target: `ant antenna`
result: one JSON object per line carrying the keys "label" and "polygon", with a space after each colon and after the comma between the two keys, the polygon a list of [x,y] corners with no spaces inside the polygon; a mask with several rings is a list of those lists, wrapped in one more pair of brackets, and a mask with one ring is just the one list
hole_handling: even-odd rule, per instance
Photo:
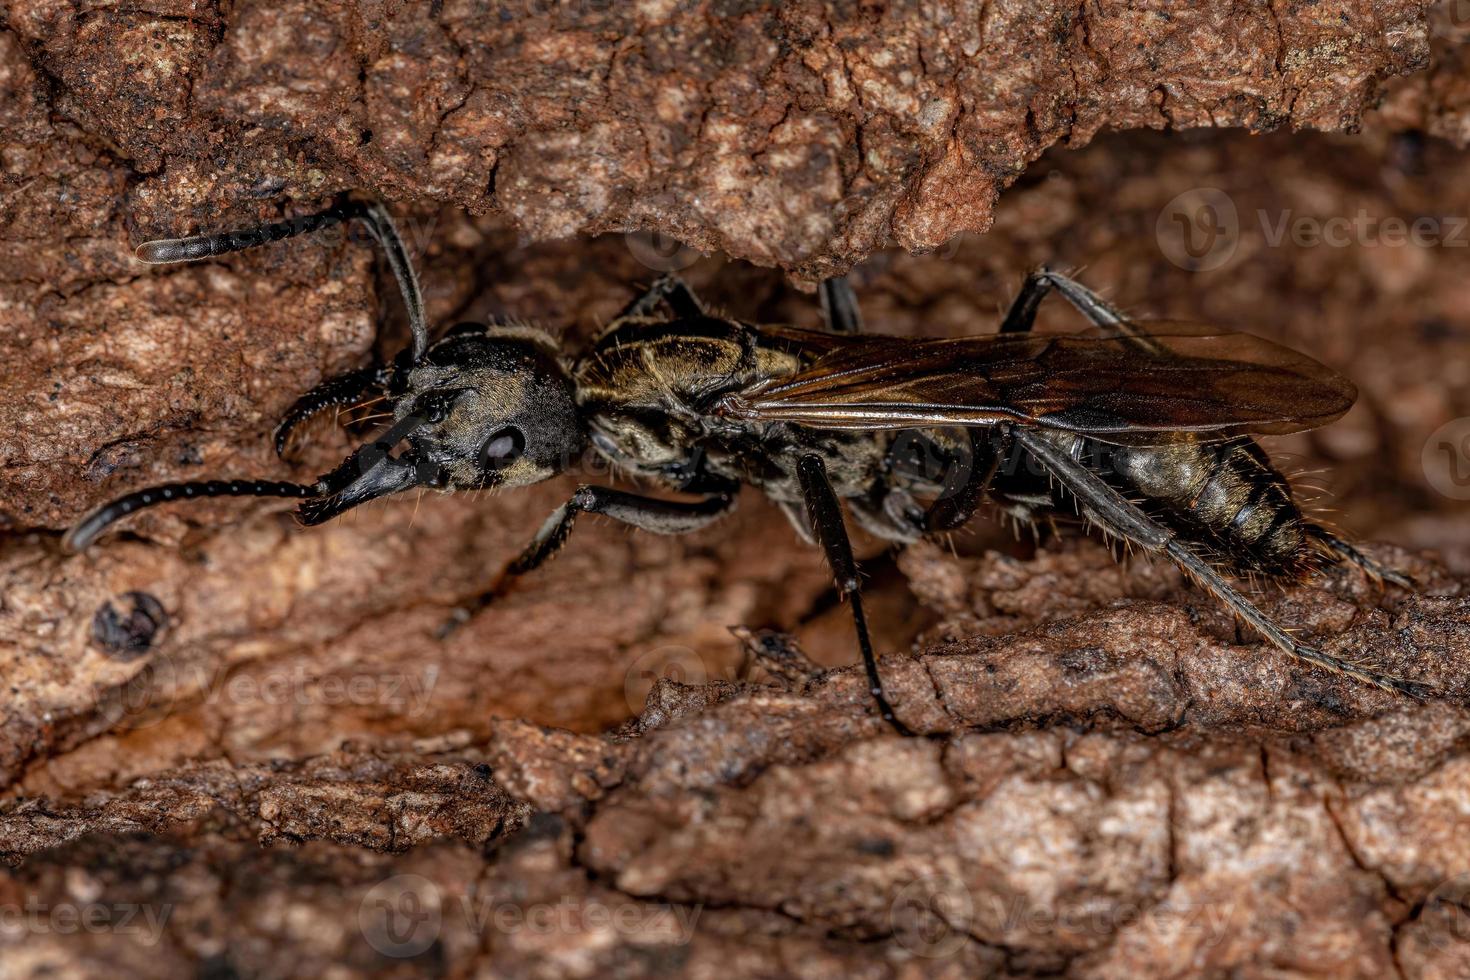
{"label": "ant antenna", "polygon": [[137,511],[176,500],[223,496],[266,497],[310,497],[316,495],[316,488],[298,483],[251,480],[208,480],[165,484],[143,489],[119,498],[100,507],[70,529],[63,539],[63,547],[70,552],[78,552],[84,549],[111,524]]}
{"label": "ant antenna", "polygon": [[428,334],[425,310],[417,277],[406,249],[389,212],[380,203],[348,199],[323,211],[272,224],[230,232],[149,241],[138,245],[135,255],[141,260],[151,264],[179,263],[240,251],[308,233],[336,224],[353,220],[360,221],[381,247],[397,283],[408,317],[413,339],[413,360],[418,360],[428,348]]}

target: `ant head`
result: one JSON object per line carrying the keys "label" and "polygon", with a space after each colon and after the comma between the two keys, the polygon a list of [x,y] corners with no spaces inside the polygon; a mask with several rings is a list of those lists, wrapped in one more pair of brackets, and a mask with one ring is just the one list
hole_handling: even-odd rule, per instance
{"label": "ant head", "polygon": [[300,515],[305,524],[318,524],[370,500],[416,487],[462,490],[525,486],[545,480],[561,471],[583,447],[585,437],[575,403],[574,386],[549,337],[530,328],[460,324],[413,362],[399,366],[392,383],[394,425],[373,442],[363,446],[317,484],[318,496],[302,504]]}

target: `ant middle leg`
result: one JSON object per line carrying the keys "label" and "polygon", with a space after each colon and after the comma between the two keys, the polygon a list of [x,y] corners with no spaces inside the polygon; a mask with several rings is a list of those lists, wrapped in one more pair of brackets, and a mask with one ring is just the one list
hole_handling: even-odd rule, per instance
{"label": "ant middle leg", "polygon": [[654,281],[643,293],[636,297],[619,313],[618,318],[641,318],[650,315],[661,301],[666,303],[675,316],[682,318],[693,318],[705,315],[705,307],[690,286],[674,273],[667,273]]}
{"label": "ant middle leg", "polygon": [[859,573],[843,518],[841,505],[830,483],[824,462],[818,455],[805,455],[798,460],[797,472],[814,534],[822,546],[839,591],[849,603],[861,655],[869,683],[869,693],[878,707],[881,717],[901,735],[913,735],[912,731],[896,716],[884,690],[861,598]]}

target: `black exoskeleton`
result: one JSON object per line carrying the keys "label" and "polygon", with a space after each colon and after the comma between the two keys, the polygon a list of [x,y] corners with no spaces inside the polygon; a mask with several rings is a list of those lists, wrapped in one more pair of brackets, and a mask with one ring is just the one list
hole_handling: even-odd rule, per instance
{"label": "black exoskeleton", "polygon": [[[1294,431],[1331,421],[1348,409],[1357,393],[1349,382],[1309,358],[1250,335],[1159,323],[1143,328],[1067,277],[1043,268],[1030,277],[997,334],[957,340],[907,340],[861,335],[858,308],[845,280],[828,280],[820,291],[827,331],[755,325],[711,314],[679,279],[664,277],[622,311],[588,350],[569,359],[546,334],[524,327],[461,324],[431,344],[415,274],[388,214],[377,204],[348,202],[321,213],[250,231],[145,243],[137,252],[149,262],[175,262],[223,254],[353,219],[363,223],[383,247],[406,306],[414,344],[392,364],[350,372],[305,394],[290,408],[275,436],[280,453],[299,424],[326,408],[385,395],[394,419],[387,429],[312,484],[246,480],[176,483],[137,491],[99,508],[69,531],[67,546],[84,549],[111,523],[141,508],[173,500],[222,495],[299,497],[301,522],[315,525],[373,499],[416,487],[451,491],[527,486],[558,474],[589,445],[620,470],[686,496],[672,500],[600,486],[579,486],[461,620],[558,552],[580,513],[600,514],[654,533],[681,534],[707,526],[731,510],[741,485],[757,487],[780,506],[800,535],[822,547],[852,614],[873,697],[884,719],[905,732],[884,691],[866,622],[843,509],[870,533],[899,544],[964,525],[987,497],[1022,521],[1050,511],[1078,512],[1108,535],[1170,559],[1276,647],[1305,661],[1410,694],[1417,686],[1305,646],[1265,616],[1216,570],[1284,576],[1300,574],[1315,560],[1350,560],[1375,577],[1411,584],[1300,514],[1288,484],[1248,434]],[[1040,300],[1055,288],[1097,326],[1088,333],[1057,336],[1031,332]]]}

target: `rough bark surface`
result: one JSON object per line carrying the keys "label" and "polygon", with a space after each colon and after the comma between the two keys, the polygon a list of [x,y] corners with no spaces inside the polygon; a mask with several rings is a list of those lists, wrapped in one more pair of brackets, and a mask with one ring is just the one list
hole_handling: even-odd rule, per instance
{"label": "rough bark surface", "polygon": [[1082,146],[1103,128],[1230,126],[1354,130],[1385,79],[1427,66],[1429,52],[1423,0],[1200,4],[913,2],[891,4],[694,2],[317,3],[235,4],[163,0],[120,8],[21,0],[10,5],[10,29],[54,87],[57,107],[147,176],[133,187],[127,212],[145,233],[221,218],[224,203],[356,186],[394,198],[504,212],[522,234],[541,239],[644,227],[735,258],[782,266],[809,278],[841,270],[892,240],[909,249],[933,249],[962,232],[988,229],[998,193],[1051,145]]}
{"label": "rough bark surface", "polygon": [[[1470,189],[1462,177],[1470,134],[1470,22],[1455,3],[1057,3],[148,3],[119,6],[13,0],[0,9],[0,669],[9,693],[0,722],[0,956],[17,976],[125,969],[141,974],[845,975],[1463,975],[1470,960],[1470,851],[1462,811],[1470,786],[1470,531],[1452,452],[1470,433]],[[574,349],[658,271],[679,270],[709,299],[747,320],[816,323],[805,281],[851,267],[871,329],[903,335],[983,334],[1034,264],[1069,265],[1128,309],[1249,329],[1310,352],[1360,383],[1361,403],[1340,423],[1269,447],[1323,484],[1338,524],[1422,583],[1414,595],[1337,568],[1260,597],[1268,611],[1326,648],[1438,685],[1444,696],[1417,704],[1288,663],[1256,642],[1168,567],[1114,559],[1072,531],[1034,545],[985,520],[957,540],[892,554],[864,543],[870,607],[895,702],[922,739],[893,738],[872,714],[828,574],[772,507],[747,494],[736,516],[690,539],[658,539],[587,521],[559,560],[444,642],[434,629],[508,559],[585,473],[513,495],[393,501],[307,533],[277,505],[226,501],[142,514],[85,556],[63,556],[58,532],[96,502],[140,484],[221,474],[306,479],[340,459],[354,437],[324,424],[284,463],[268,447],[272,424],[302,390],[402,344],[394,299],[362,243],[324,234],[192,267],[149,269],[130,258],[137,241],[300,213],[348,187],[393,201],[420,265],[434,322],[509,316],[541,322]],[[1325,133],[1101,132],[1209,127]],[[1077,320],[1049,305],[1042,319],[1061,329]]]}

